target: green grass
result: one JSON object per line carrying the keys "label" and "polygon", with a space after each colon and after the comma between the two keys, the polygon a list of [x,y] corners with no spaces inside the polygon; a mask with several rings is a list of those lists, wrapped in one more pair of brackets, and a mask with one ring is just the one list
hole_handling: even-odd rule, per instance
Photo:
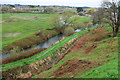
{"label": "green grass", "polygon": [[[52,55],[53,52],[57,50],[56,49],[62,46],[66,43],[73,39],[74,38],[82,35],[86,33],[87,30],[83,30],[83,31],[77,33],[67,37],[58,43],[55,44],[44,51],[42,51],[42,52],[31,57],[20,60],[19,60],[15,62],[10,63],[1,65],[2,66],[2,70],[6,70],[13,67],[22,66],[26,64],[32,63],[37,61],[40,60],[41,60],[46,57],[50,55]],[[40,58],[35,58],[38,57]],[[93,28],[93,27],[92,26],[92,28]],[[42,57],[39,57],[40,56]]]}
{"label": "green grass", "polygon": [[118,78],[118,59],[117,59],[110,61],[110,62],[105,64],[102,66],[96,68],[85,74],[81,76],[76,77],[79,78]]}
{"label": "green grass", "polygon": [[44,19],[52,17],[54,14],[39,14],[25,13],[3,13],[2,16],[2,21],[17,21],[30,20],[34,20],[34,17],[37,16],[39,20],[40,19]]}
{"label": "green grass", "polygon": [[[16,48],[15,52],[17,50],[18,51],[22,49],[28,48],[34,46],[34,45],[42,43],[46,40],[48,39],[46,38],[49,38],[59,34],[59,32],[54,29],[51,30],[42,30],[42,34],[44,35],[36,35],[37,33],[34,34],[21,39],[17,40],[16,41],[12,43],[7,45],[8,46],[3,47],[3,54],[6,52],[10,51],[10,49],[14,48],[12,47]],[[49,34],[49,37],[46,36]],[[11,53],[12,53],[12,52],[11,51]]]}
{"label": "green grass", "polygon": [[[7,14],[2,14],[3,21],[15,21],[17,22],[7,23],[3,23],[2,26],[2,41],[3,39],[2,43],[2,47],[3,46],[7,45],[19,39],[23,38],[32,34],[39,31],[39,30],[44,29],[53,28],[53,26],[50,26],[46,24],[47,20],[47,18],[49,18],[53,16],[53,14],[38,14],[22,13],[5,13]],[[6,37],[4,36],[10,34],[10,33],[14,34],[16,33],[20,33],[20,35],[13,37]],[[21,19],[23,18],[25,17],[32,18],[30,19],[29,19],[25,21],[24,20],[26,19]],[[34,17],[37,16],[40,18],[38,20],[34,20]],[[17,18],[10,17],[13,16]],[[17,17],[20,16],[21,18],[19,18]]]}
{"label": "green grass", "polygon": [[92,22],[92,19],[89,17],[84,16],[80,16],[80,17],[79,21],[82,22]]}
{"label": "green grass", "polygon": [[[113,39],[111,36],[110,38],[106,38],[101,41],[96,42],[96,44],[98,44],[96,49],[92,51],[88,54],[87,55],[83,55],[74,51],[69,54],[68,54],[60,61],[50,69],[46,71],[42,72],[42,75],[43,73],[45,77],[50,76],[51,73],[55,71],[63,64],[70,59],[76,58],[77,59],[85,60],[89,58],[91,58],[90,61],[100,61],[102,62],[104,60],[110,59],[110,62],[106,63],[103,65],[99,67],[95,68],[90,71],[86,72],[85,74],[81,75],[79,75],[79,73],[81,74],[81,72],[79,72],[77,76],[75,77],[78,78],[117,78],[118,71],[118,59],[115,58],[118,56],[118,50],[117,46],[114,45],[114,52],[111,52],[110,50],[110,46],[117,43],[118,39],[118,37],[115,37],[114,39],[116,40],[112,43],[102,43],[105,41],[109,42],[110,41]],[[42,29],[54,28],[52,27],[54,26],[50,26],[46,24],[47,20],[55,14],[39,14],[21,13],[5,13],[7,14],[3,14],[3,21],[15,21],[11,23],[3,23],[3,43],[2,42],[3,46],[4,46],[23,38],[31,35],[36,32],[37,32]],[[65,44],[71,40],[76,37],[81,36],[86,33],[87,30],[85,30],[80,32],[79,32],[68,37],[67,37],[58,43],[55,44],[44,51],[31,57],[16,61],[11,63],[0,65],[0,68],[1,66],[3,71],[4,71],[11,68],[19,66],[23,66],[27,64],[33,63],[37,61],[41,60],[46,57],[52,55],[54,51]],[[79,20],[81,22],[91,22],[92,20],[88,17],[81,16]],[[4,37],[4,35],[8,34],[11,33],[21,33],[19,36],[15,37]],[[106,27],[107,33],[112,31],[111,27]],[[106,53],[110,53],[109,56],[109,58],[106,58],[107,54],[103,54]],[[99,58],[99,54],[102,54],[102,59],[100,56],[100,59],[97,59],[98,56]],[[36,78],[40,76],[41,75],[35,75],[37,76],[33,76],[33,78]],[[37,19],[33,18],[36,16],[39,18]],[[92,29],[96,28],[94,27],[90,28]],[[92,44],[90,43],[89,43],[88,46]],[[50,78],[54,77],[55,76],[51,76]],[[67,74],[63,76],[65,77]],[[104,52],[105,51],[107,52]]]}
{"label": "green grass", "polygon": [[[83,74],[80,72],[73,72],[77,74],[75,77],[76,78],[117,78],[118,76],[118,58],[117,60],[118,56],[118,46],[114,46],[117,45],[118,41],[118,37],[112,38],[114,37],[109,37],[111,38],[106,38],[100,41],[96,42],[97,46],[97,48],[92,51],[88,54],[84,54],[84,56],[82,52],[80,53],[77,51],[73,51],[65,56],[62,60],[61,60],[55,65],[50,69],[41,73],[41,74],[33,76],[33,78],[37,78],[44,77],[42,76],[43,74],[45,78],[46,77],[49,77],[47,76],[53,77],[55,76],[50,76],[52,72],[53,73],[54,72],[66,62],[71,59],[76,59],[83,60],[94,61],[101,62],[99,63],[106,61],[106,60],[110,60],[110,62],[106,63],[99,67],[94,68],[94,69],[89,71],[84,74]],[[111,32],[112,31],[111,28],[107,27],[105,28],[110,31],[107,32]],[[64,78],[68,77],[68,75],[67,74],[69,73],[67,73],[62,76]],[[112,50],[110,48],[112,45],[114,53],[113,51],[112,53]],[[113,40],[113,39],[115,40],[111,43],[109,43],[109,42]],[[86,47],[89,45],[91,45],[89,41],[89,43]],[[103,43],[105,40],[107,43]],[[106,56],[109,55],[109,56],[107,59]],[[102,55],[101,57],[98,55]],[[84,53],[84,50],[80,50],[83,51]],[[77,70],[79,70],[78,67]],[[65,67],[64,68],[65,70]]]}
{"label": "green grass", "polygon": [[[50,29],[54,27],[55,26],[49,25],[48,19],[49,20],[52,16],[53,18],[54,14],[39,14],[23,13],[6,13],[2,14],[2,21],[14,21],[10,23],[3,23],[2,26],[2,47],[6,46],[7,45],[13,43],[11,42],[15,42],[15,41],[31,35],[36,32],[37,32],[42,29]],[[81,22],[81,23],[84,22],[91,22],[92,20],[88,17],[81,16],[79,20],[78,19],[78,23]],[[17,33],[21,33],[19,35],[15,36],[10,36],[6,37],[6,35],[12,34],[13,35]],[[37,19],[34,18],[37,16]]]}
{"label": "green grass", "polygon": [[[15,14],[11,13],[5,13],[7,14],[2,14],[3,18],[3,21],[14,21],[11,23],[3,23],[3,29],[2,31],[3,35],[2,39],[3,38],[2,46],[4,46],[10,44],[23,38],[31,35],[36,32],[37,32],[42,29],[49,29],[54,27],[52,26],[50,26],[46,24],[46,23],[48,19],[49,18],[53,16],[55,14],[38,14],[22,13],[13,13]],[[23,65],[31,63],[42,59],[46,57],[47,56],[52,55],[52,51],[53,52],[58,48],[62,46],[73,38],[79,36],[83,35],[86,31],[85,29],[84,31],[82,31],[79,33],[77,33],[66,38],[58,43],[57,42],[54,46],[50,47],[46,50],[38,54],[28,58],[24,59],[14,62],[7,64],[3,64],[2,66],[4,67],[1,69],[5,70],[13,67],[19,66],[23,66]],[[22,33],[19,36],[15,37],[4,37],[5,34],[9,34],[10,33]],[[79,21],[82,22],[89,22],[92,20],[88,17],[81,16]],[[37,16],[39,17],[38,20],[35,20],[34,17]],[[39,56],[41,56],[40,58],[34,59],[35,58]],[[42,56],[45,52],[46,54],[43,56]],[[29,19],[30,18],[32,19]]]}
{"label": "green grass", "polygon": [[[75,78],[117,78],[118,76],[118,58],[117,60],[118,54],[118,48],[117,44],[118,40],[118,37],[112,38],[114,37],[107,37],[109,38],[104,38],[103,40],[95,42],[97,44],[97,48],[96,48],[88,54],[84,55],[82,53],[76,52],[74,51],[69,54],[68,54],[60,61],[50,69],[41,73],[41,74],[33,76],[32,78],[38,78],[43,75],[45,76],[43,77],[47,77],[49,76],[51,77],[48,78],[53,78],[54,76],[50,76],[52,74],[50,73],[54,72],[62,65],[70,59],[71,59],[75,58],[73,59],[85,60],[96,61],[101,62],[99,63],[109,60],[111,61],[107,63],[105,63],[102,65],[86,72],[84,72],[86,73],[81,75],[80,76],[81,72],[77,71],[77,73],[73,72],[78,75],[75,76]],[[79,35],[79,37],[86,33],[87,30],[83,30],[85,31],[82,31],[67,37],[58,43],[55,44],[44,51],[38,54],[31,57],[25,59],[19,60],[18,61],[7,64],[3,64],[2,66],[3,71],[4,71],[11,68],[19,66],[23,66],[27,64],[33,63],[37,61],[41,60],[46,57],[49,56],[51,56],[55,50],[62,46],[66,43],[73,39],[74,37],[78,37]],[[108,27],[105,28],[110,32],[111,32],[111,29]],[[91,45],[92,43],[89,42],[86,46],[86,47]],[[68,74],[66,74],[61,77],[64,77],[68,76],[71,77]],[[110,50],[110,47],[113,47],[113,50]],[[99,57],[100,53],[102,56],[103,57]],[[94,27],[90,28],[92,29],[96,28]],[[108,55],[109,53],[109,57],[105,57]],[[106,41],[106,43],[102,43],[104,42]],[[88,36],[91,37],[93,36]],[[92,59],[87,59],[90,58]],[[113,42],[110,42],[111,41]],[[115,52],[112,52],[113,51]],[[39,58],[36,58],[37,57]]]}

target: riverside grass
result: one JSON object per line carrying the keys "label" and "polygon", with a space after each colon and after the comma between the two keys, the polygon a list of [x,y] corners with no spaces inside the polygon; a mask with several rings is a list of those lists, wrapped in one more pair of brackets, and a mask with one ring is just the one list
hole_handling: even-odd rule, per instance
{"label": "riverside grass", "polygon": [[[118,39],[120,37],[108,37],[106,38],[101,39],[103,40],[97,41],[95,43],[97,46],[98,47],[91,51],[90,50],[89,54],[84,53],[84,48],[72,48],[72,51],[69,53],[61,60],[50,69],[43,72],[39,74],[32,77],[33,78],[48,78],[46,77],[53,78],[69,78],[71,77],[70,74],[73,75],[75,72],[74,78],[118,78],[118,43],[117,45]],[[95,63],[99,62],[101,64],[102,60],[104,62],[108,60],[108,62],[107,63],[103,63],[103,65],[99,65],[98,67],[94,67],[94,64],[93,67],[95,68],[88,68],[89,70],[85,72],[85,71],[82,67],[82,71],[79,71],[80,68],[75,68],[75,70],[73,66],[73,68],[74,70],[70,72],[71,71],[65,72],[63,72],[63,70],[67,70],[68,68],[69,67],[72,67],[68,65],[69,61],[68,63],[69,60],[73,60],[75,59],[84,60],[92,62],[96,61],[95,62]],[[112,31],[111,27],[105,26],[106,27],[101,27],[104,28],[106,31],[102,33],[104,34],[105,33],[111,33],[112,36]],[[57,72],[62,73],[64,73],[59,77],[55,77],[57,76],[57,75],[55,76],[54,73],[57,73]],[[99,29],[100,26],[96,28],[92,31],[97,30],[99,31],[100,27]],[[92,38],[90,39],[95,39],[91,37],[93,37],[93,36],[86,35],[84,36],[90,37]],[[85,44],[86,47],[90,45],[92,41],[87,44],[87,45]],[[88,31],[88,34],[92,34],[94,33],[89,33]],[[66,65],[65,67],[65,65],[62,64],[66,64]],[[82,38],[86,39],[84,37]],[[79,42],[78,44],[80,45]],[[74,64],[76,63],[71,63]],[[57,70],[60,69],[59,71]],[[100,38],[99,36],[98,38]],[[67,68],[66,66],[68,66]],[[58,74],[58,76],[60,75]],[[98,33],[99,35],[99,32]],[[85,49],[86,51],[86,48]],[[80,51],[82,52],[79,52]],[[83,73],[84,72],[86,73]]]}
{"label": "riverside grass", "polygon": [[[101,77],[106,78],[110,78],[108,77],[114,78],[118,78],[117,74],[118,76],[118,59],[114,59],[116,60],[113,60],[108,63],[104,64],[104,65],[91,70],[91,71],[81,76],[77,76],[77,78],[103,78]],[[115,66],[110,66],[113,65]],[[109,74],[110,74],[110,75],[109,76]],[[99,76],[98,77],[98,75],[99,75]]]}
{"label": "riverside grass", "polygon": [[[2,27],[2,47],[7,46],[5,45],[11,44],[11,43],[16,41],[17,40],[24,38],[33,34],[36,32],[38,32],[40,30],[50,29],[54,27],[52,26],[50,26],[46,24],[47,20],[48,19],[52,17],[53,16],[55,15],[53,14],[39,14],[23,13],[6,13],[2,14],[2,22],[3,20]],[[14,37],[10,36],[12,37],[5,37],[5,35],[10,34],[17,34],[15,33],[20,33],[20,35]],[[34,19],[35,16],[38,16],[38,19]],[[26,20],[27,19],[24,18],[31,18]],[[9,22],[10,21],[12,22]]]}
{"label": "riverside grass", "polygon": [[[47,40],[47,39],[57,35],[59,34],[59,32],[55,30],[42,30],[43,35],[36,35],[37,33],[34,34],[21,39],[17,40],[16,41],[12,43],[7,45],[8,46],[3,47],[3,54],[7,53],[8,52],[9,52],[11,53],[9,54],[13,53],[9,51],[11,51],[11,49],[16,48],[18,48],[14,51],[19,50],[20,50],[28,48],[38,44],[42,43]],[[49,33],[49,37],[48,35]]]}
{"label": "riverside grass", "polygon": [[[3,53],[1,54],[7,53],[14,49],[14,52],[17,48],[18,51],[24,49],[31,47],[40,43],[44,42],[46,39],[45,40],[43,39],[47,37],[45,36],[39,36],[39,37],[34,34],[42,30],[44,34],[50,34],[51,36],[51,37],[56,35],[59,34],[59,31],[55,31],[53,28],[55,27],[53,25],[49,25],[49,19],[55,15],[56,14],[40,14],[24,13],[5,13],[3,14],[2,15],[3,19],[2,22],[3,20],[2,39],[2,47]],[[75,22],[76,26],[81,26],[86,25],[83,23],[87,22],[89,22],[93,21],[89,18],[91,17],[80,16],[76,15],[78,18],[79,19]],[[83,25],[78,25],[78,24],[82,24]]]}
{"label": "riverside grass", "polygon": [[[3,20],[2,27],[2,47],[3,47],[16,41],[17,40],[24,38],[33,34],[36,32],[38,32],[40,30],[52,29],[55,26],[49,25],[48,26],[49,22],[49,19],[55,15],[56,14],[40,14],[24,13],[6,13],[2,14],[2,22]],[[82,22],[80,23],[86,22],[90,22],[92,21],[89,17],[81,16],[80,15],[80,19],[78,19],[77,23]],[[12,37],[8,36],[10,37],[4,37],[7,35],[11,34],[15,35],[13,34],[17,34],[19,33],[20,35],[14,37],[10,36]],[[36,18],[37,16],[37,20]]]}
{"label": "riverside grass", "polygon": [[[76,37],[80,36],[86,33],[87,29],[82,31],[81,31],[72,35],[67,37],[61,41],[55,44],[44,51],[42,51],[42,52],[31,57],[16,61],[17,62],[14,62],[6,64],[0,65],[0,68],[1,66],[3,71],[4,71],[10,68],[11,68],[19,66],[23,66],[27,64],[29,64],[35,62],[39,60],[41,60],[46,57],[53,54],[51,53],[53,52],[58,48],[62,46],[64,46],[64,44],[68,42],[72,39]],[[98,26],[95,26],[89,29],[93,29]],[[37,57],[38,57],[38,58],[37,59]]]}

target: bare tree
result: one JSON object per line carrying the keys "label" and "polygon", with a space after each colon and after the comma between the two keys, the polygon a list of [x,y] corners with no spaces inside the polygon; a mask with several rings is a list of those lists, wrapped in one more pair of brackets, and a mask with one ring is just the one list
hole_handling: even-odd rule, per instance
{"label": "bare tree", "polygon": [[104,11],[104,9],[102,8],[98,8],[98,10],[97,11],[93,13],[93,24],[97,24],[95,23],[100,24],[102,24],[103,20],[103,19],[105,15],[103,15]]}
{"label": "bare tree", "polygon": [[77,14],[76,11],[71,9],[72,10],[66,10],[68,9],[64,10],[62,14],[57,14],[55,15],[51,18],[50,19],[47,24],[49,25],[53,25],[55,29],[61,32],[62,33],[63,33],[65,28],[68,27],[73,26],[75,21],[79,20],[77,19],[79,18],[73,17]]}
{"label": "bare tree", "polygon": [[120,23],[120,1],[114,0],[111,1],[113,2],[108,1],[104,0],[106,1],[103,1],[102,5],[102,9],[103,7],[105,12],[104,11],[104,15],[107,14],[105,17],[105,19],[106,17],[109,23],[110,24],[111,24],[113,31],[113,36],[116,37],[119,29]]}

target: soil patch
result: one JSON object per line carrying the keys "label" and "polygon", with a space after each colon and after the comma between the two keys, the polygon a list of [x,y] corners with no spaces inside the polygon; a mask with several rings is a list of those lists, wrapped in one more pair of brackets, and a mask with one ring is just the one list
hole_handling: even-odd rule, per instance
{"label": "soil patch", "polygon": [[5,37],[16,37],[22,34],[20,33],[9,33],[2,36]]}
{"label": "soil patch", "polygon": [[[64,76],[64,75],[69,74],[69,76],[71,75],[73,77],[77,74],[77,72],[80,72],[81,74],[85,73],[87,71],[96,67],[99,66],[98,63],[95,62],[92,62],[87,60],[78,60],[78,59],[71,59],[66,62],[61,66],[56,71],[52,73],[52,75],[51,76],[55,76],[56,79],[58,77]],[[76,72],[76,71],[78,71]]]}
{"label": "soil patch", "polygon": [[11,23],[15,21],[13,21],[0,21],[0,23]]}

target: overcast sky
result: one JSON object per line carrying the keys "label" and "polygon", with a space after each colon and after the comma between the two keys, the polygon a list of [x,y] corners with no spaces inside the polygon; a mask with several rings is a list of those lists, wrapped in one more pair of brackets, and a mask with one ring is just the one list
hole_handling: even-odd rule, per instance
{"label": "overcast sky", "polygon": [[101,0],[0,0],[0,3],[5,4],[23,4],[27,5],[25,4],[30,5],[58,5],[71,6],[76,6],[79,7],[77,6],[83,7],[84,6],[95,7],[99,7],[101,2]]}

